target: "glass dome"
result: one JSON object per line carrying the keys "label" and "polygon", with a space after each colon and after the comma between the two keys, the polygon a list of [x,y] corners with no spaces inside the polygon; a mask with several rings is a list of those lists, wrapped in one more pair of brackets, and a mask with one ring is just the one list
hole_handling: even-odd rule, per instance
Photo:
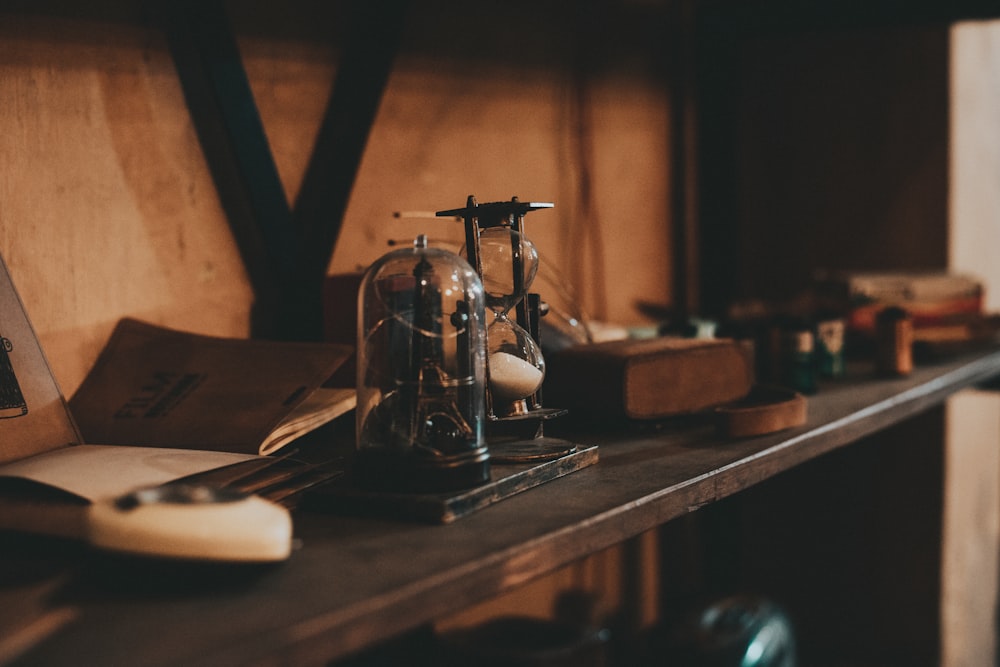
{"label": "glass dome", "polygon": [[489,453],[484,439],[486,342],[485,299],[481,280],[469,263],[450,251],[427,247],[426,237],[419,236],[412,247],[391,252],[376,261],[365,274],[359,292],[357,393],[358,397],[355,471],[361,485],[396,491],[417,490],[430,491],[466,488],[489,480]]}

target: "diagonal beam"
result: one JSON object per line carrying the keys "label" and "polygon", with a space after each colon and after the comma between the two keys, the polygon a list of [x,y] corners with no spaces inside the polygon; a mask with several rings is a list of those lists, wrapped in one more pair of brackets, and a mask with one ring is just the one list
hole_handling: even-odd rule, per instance
{"label": "diagonal beam", "polygon": [[339,222],[345,211],[355,178],[401,39],[407,13],[408,0],[387,0],[375,3],[358,0],[354,4],[348,39],[343,52],[337,77],[294,210],[294,218],[307,248],[325,272],[339,233]]}
{"label": "diagonal beam", "polygon": [[155,2],[152,6],[164,28],[194,125],[225,212],[242,256],[259,306],[276,301],[295,269],[298,259],[298,240],[291,222],[291,211],[280,180],[230,25],[221,2],[217,0],[197,1]]}
{"label": "diagonal beam", "polygon": [[322,292],[325,276],[334,251],[359,166],[400,44],[409,6],[408,0],[386,0],[379,2],[355,0],[349,18],[348,37],[342,52],[337,76],[293,212],[293,220],[303,242],[293,298],[285,304],[294,310],[281,319],[304,327],[301,333],[308,338],[319,336],[322,330]]}
{"label": "diagonal beam", "polygon": [[257,299],[254,336],[301,340],[319,339],[322,335],[322,289],[356,174],[401,37],[406,16],[407,0],[390,0],[378,3],[355,0],[337,77],[294,210],[287,201],[231,28],[221,0],[154,1],[153,6],[165,29],[191,115]]}

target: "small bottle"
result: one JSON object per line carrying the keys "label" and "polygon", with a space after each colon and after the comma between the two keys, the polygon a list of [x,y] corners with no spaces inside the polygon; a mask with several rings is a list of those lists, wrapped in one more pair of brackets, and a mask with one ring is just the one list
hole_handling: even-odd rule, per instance
{"label": "small bottle", "polygon": [[876,369],[879,374],[885,376],[904,376],[910,374],[913,368],[912,350],[913,342],[913,323],[910,314],[903,308],[892,306],[881,310],[876,317]]}
{"label": "small bottle", "polygon": [[828,378],[838,378],[844,376],[846,370],[845,357],[845,345],[846,327],[845,320],[837,314],[831,313],[822,313],[817,317],[816,328],[816,354],[818,371],[821,377]]}
{"label": "small bottle", "polygon": [[783,383],[790,388],[804,394],[815,394],[817,390],[815,354],[815,337],[812,328],[806,320],[796,319],[789,322],[782,330],[782,351]]}

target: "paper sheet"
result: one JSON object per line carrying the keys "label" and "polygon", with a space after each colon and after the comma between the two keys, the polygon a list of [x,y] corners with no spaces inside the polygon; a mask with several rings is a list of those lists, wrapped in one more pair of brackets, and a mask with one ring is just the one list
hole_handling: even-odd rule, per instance
{"label": "paper sheet", "polygon": [[143,447],[96,445],[77,445],[62,448],[0,466],[0,477],[20,477],[63,489],[90,500],[120,495],[140,487],[164,484],[183,477],[259,457],[254,455],[209,451]]}

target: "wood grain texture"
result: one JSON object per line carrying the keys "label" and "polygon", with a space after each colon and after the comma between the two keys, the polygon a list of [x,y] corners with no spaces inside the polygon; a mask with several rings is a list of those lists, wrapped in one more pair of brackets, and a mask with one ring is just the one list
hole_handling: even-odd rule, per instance
{"label": "wood grain texture", "polygon": [[[529,5],[535,20],[518,34],[517,49],[485,49],[485,43],[501,44],[512,7],[471,6],[480,29],[475,35],[459,30],[465,23],[430,0],[421,0],[404,32],[404,46],[391,76],[349,202],[331,273],[363,268],[387,250],[389,239],[411,239],[421,231],[444,241],[462,238],[446,221],[393,221],[393,210],[434,210],[460,204],[472,192],[485,201],[519,197],[556,201],[556,211],[528,225],[548,267],[536,286],[561,311],[570,305],[561,292],[576,294],[584,311],[602,319],[643,323],[635,301],[670,302],[670,221],[665,160],[670,144],[667,102],[660,74],[656,9],[638,7],[608,21],[600,45],[582,44],[560,8]],[[84,7],[48,0],[2,11],[0,93],[8,102],[1,111],[0,248],[9,265],[65,393],[73,393],[118,318],[127,315],[202,333],[236,336],[249,334],[254,296],[210,178],[163,35],[147,20],[140,3],[100,0]],[[297,196],[338,67],[346,27],[342,8],[301,0],[277,8],[257,3],[227,3],[284,190],[291,201]],[[586,173],[586,198],[579,184]],[[576,62],[586,46],[586,62]]]}
{"label": "wood grain texture", "polygon": [[370,491],[359,487],[346,478],[337,480],[309,494],[303,507],[307,511],[366,516],[379,516],[394,520],[413,520],[431,523],[450,523],[528,490],[596,463],[599,455],[597,447],[592,446],[570,452],[549,461],[515,464],[491,462],[489,480],[482,485],[453,492],[414,494]]}
{"label": "wood grain texture", "polygon": [[[1000,372],[1000,352],[915,370],[912,377],[872,382],[869,369],[857,370],[854,379],[825,386],[811,399],[808,424],[788,432],[738,441],[721,441],[709,424],[665,424],[659,429],[638,432],[617,428],[573,435],[578,442],[601,446],[601,460],[595,465],[513,497],[450,525],[436,526],[298,513],[295,529],[303,544],[288,563],[234,583],[231,577],[196,576],[188,571],[181,587],[171,578],[168,595],[139,563],[108,573],[97,556],[58,598],[79,608],[79,621],[28,655],[31,660],[52,665],[71,663],[80,655],[98,656],[107,663],[124,662],[135,665],[320,664],[510,590],[565,565],[724,498],[941,403],[952,392]],[[128,588],[129,577],[146,578],[146,589]],[[130,593],[113,594],[124,585]]]}
{"label": "wood grain texture", "polygon": [[[656,11],[625,11],[601,25],[601,39],[587,41],[575,31],[585,14],[569,15],[556,4],[468,5],[459,17],[436,2],[414,2],[412,19],[376,119],[330,268],[331,273],[355,272],[386,252],[389,239],[411,241],[418,232],[457,250],[463,242],[462,226],[444,220],[393,220],[393,211],[431,211],[461,207],[471,193],[481,202],[520,199],[555,202],[554,210],[531,213],[525,220],[526,233],[539,248],[543,267],[535,287],[556,307],[567,307],[557,288],[573,291],[583,311],[599,319],[642,323],[635,301],[670,302],[671,236],[666,158],[671,145],[666,87],[660,75]],[[523,23],[510,49],[508,23],[521,10],[532,19]]]}
{"label": "wood grain texture", "polygon": [[204,332],[235,335],[245,334],[251,298],[240,261],[228,232],[190,124],[168,53],[159,35],[131,24],[104,24],[53,17],[6,14],[0,23],[5,56],[0,63],[0,95],[13,102],[0,109],[0,150],[4,165],[0,175],[0,247],[64,392],[72,393],[118,318],[125,313]]}

